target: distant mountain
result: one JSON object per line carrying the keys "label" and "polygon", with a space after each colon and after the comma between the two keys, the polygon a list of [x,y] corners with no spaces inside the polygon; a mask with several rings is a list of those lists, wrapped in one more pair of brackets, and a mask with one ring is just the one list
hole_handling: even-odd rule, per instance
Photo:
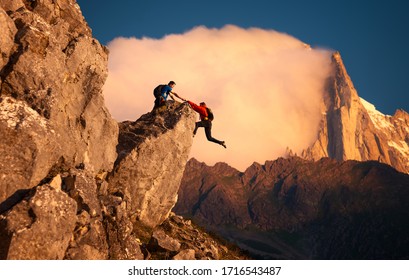
{"label": "distant mountain", "polygon": [[323,117],[316,143],[303,152],[302,157],[319,160],[315,162],[295,157],[268,162],[264,165],[255,164],[242,173],[222,163],[209,167],[192,159],[185,168],[192,142],[195,114],[188,105],[170,101],[163,110],[146,113],[136,121],[114,122],[104,104],[102,88],[107,76],[108,51],[95,40],[75,0],[53,1],[0,1],[0,20],[4,29],[0,36],[1,57],[0,62],[0,154],[0,259],[248,259],[247,254],[203,231],[189,220],[170,212],[178,199],[177,212],[191,217],[249,251],[258,258],[408,258],[408,175],[378,162],[338,161],[320,158],[325,155],[339,160],[352,158],[360,160],[373,159],[387,163],[404,172],[408,172],[408,115],[400,110],[394,117],[384,116],[367,103],[358,98],[338,54],[334,54],[334,77],[328,80],[326,96],[323,100]]}
{"label": "distant mountain", "polygon": [[189,217],[204,226],[208,227],[248,250],[257,258],[300,259],[397,259],[409,257],[409,213],[408,209],[409,193],[409,168],[409,115],[402,110],[397,110],[394,116],[387,116],[376,110],[375,106],[359,97],[346,70],[339,53],[335,52],[332,56],[333,74],[327,79],[321,106],[322,117],[320,122],[316,140],[297,157],[288,147],[288,159],[269,160],[263,165],[255,163],[242,173],[223,163],[210,167],[193,159],[187,165],[179,192],[179,198],[174,211],[181,215]]}
{"label": "distant mountain", "polygon": [[374,161],[365,162],[351,161],[341,162],[327,158],[314,162],[295,157],[267,162],[263,165],[255,163],[242,173],[221,162],[211,167],[192,159],[188,162],[179,192],[179,199],[173,211],[182,216],[189,217],[249,251],[257,258],[278,259],[407,259],[409,255],[409,175],[399,172],[387,165]]}
{"label": "distant mountain", "polygon": [[318,160],[323,157],[328,157],[340,160],[346,160],[350,159],[362,161],[369,160],[376,160],[390,165],[402,172],[409,173],[409,114],[402,110],[397,110],[394,116],[385,115],[375,109],[373,105],[359,97],[347,72],[339,53],[334,53],[332,59],[334,72],[327,81],[324,97],[321,105],[322,115],[317,140],[299,155],[306,159]]}

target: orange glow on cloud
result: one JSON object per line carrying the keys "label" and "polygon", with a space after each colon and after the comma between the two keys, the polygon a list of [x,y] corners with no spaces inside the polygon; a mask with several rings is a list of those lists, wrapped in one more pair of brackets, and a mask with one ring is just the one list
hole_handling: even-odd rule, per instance
{"label": "orange glow on cloud", "polygon": [[109,43],[109,75],[104,88],[106,103],[114,118],[119,121],[134,120],[152,109],[154,98],[152,92],[154,87],[158,84],[174,80],[177,84],[173,91],[196,103],[204,100],[215,114],[212,133],[215,138],[226,141],[227,149],[206,140],[203,129],[200,128],[194,140],[191,156],[207,163],[226,162],[242,171],[255,161],[262,163],[266,160],[271,160],[284,155],[287,146],[298,153],[315,140],[321,113],[320,106],[325,80],[331,72],[330,61],[331,51],[309,48],[302,42],[291,36],[271,30],[264,30],[255,28],[245,29],[229,25],[219,29],[209,29],[205,27],[197,27],[183,34],[173,34],[160,39],[138,38],[118,38]]}

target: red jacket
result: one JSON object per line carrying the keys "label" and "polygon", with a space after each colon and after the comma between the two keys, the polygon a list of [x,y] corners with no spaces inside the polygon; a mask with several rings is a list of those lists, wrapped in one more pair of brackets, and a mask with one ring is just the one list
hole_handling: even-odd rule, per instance
{"label": "red jacket", "polygon": [[188,101],[188,102],[194,110],[200,114],[200,119],[203,120],[207,120],[208,115],[207,111],[206,106],[200,106],[190,101]]}

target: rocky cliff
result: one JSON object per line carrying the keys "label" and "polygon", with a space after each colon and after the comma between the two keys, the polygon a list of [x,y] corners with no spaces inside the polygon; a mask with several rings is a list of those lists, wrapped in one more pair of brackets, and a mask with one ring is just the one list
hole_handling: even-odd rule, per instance
{"label": "rocky cliff", "polygon": [[192,142],[195,113],[187,104],[169,103],[166,111],[146,113],[137,121],[117,124],[106,109],[101,91],[107,75],[107,49],[94,39],[75,0],[4,1],[0,0],[0,22],[3,29],[0,38],[0,170],[0,259],[138,259],[159,258],[194,259],[230,257],[236,259],[234,252],[183,218],[175,216],[168,218],[177,198],[177,193]]}
{"label": "rocky cliff", "polygon": [[332,59],[334,72],[327,82],[326,89],[322,105],[322,115],[317,140],[300,155],[307,159],[318,160],[323,157],[330,157],[339,160],[346,160],[350,159],[363,161],[368,160],[376,160],[390,165],[402,172],[409,173],[409,114],[401,110],[397,110],[394,116],[385,115],[376,110],[374,106],[359,97],[345,68],[339,53],[334,53]]}
{"label": "rocky cliff", "polygon": [[45,178],[52,168],[62,164],[70,166],[82,166],[92,174],[105,170],[110,170],[116,158],[115,148],[117,143],[118,126],[105,107],[101,89],[107,76],[107,50],[94,39],[75,1],[64,0],[56,1],[16,1],[0,1],[0,20],[3,30],[1,34],[0,47],[2,55],[0,77],[0,131],[2,138],[0,145],[0,203],[17,192],[37,185]]}
{"label": "rocky cliff", "polygon": [[409,175],[398,172],[390,166],[374,161],[361,162],[355,161],[340,162],[327,158],[314,162],[295,157],[267,162],[263,165],[255,163],[244,172],[240,172],[222,163],[210,167],[193,159],[188,162],[179,192],[179,199],[174,209],[177,214],[191,218],[198,223],[218,233],[252,253],[255,258],[285,259],[408,259],[409,245],[409,226],[407,222],[409,218],[407,202],[409,198]]}

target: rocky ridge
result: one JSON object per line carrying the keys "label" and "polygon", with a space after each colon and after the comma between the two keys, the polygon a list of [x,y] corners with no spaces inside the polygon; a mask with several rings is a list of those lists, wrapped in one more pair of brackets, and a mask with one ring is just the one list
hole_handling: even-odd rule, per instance
{"label": "rocky ridge", "polygon": [[159,259],[188,260],[222,260],[220,259],[230,260],[249,259],[247,252],[244,252],[231,243],[227,242],[214,234],[212,234],[199,227],[190,220],[177,215],[172,212],[169,217],[159,226],[155,228],[152,235],[143,250],[146,259]]}
{"label": "rocky ridge", "polygon": [[274,161],[268,161],[263,165],[255,163],[244,172],[240,172],[220,162],[214,166],[208,166],[193,159],[188,162],[179,192],[179,199],[174,209],[175,213],[190,218],[200,225],[214,231],[244,249],[250,251],[255,258],[279,259],[407,259],[409,246],[408,232],[409,234],[407,203],[409,196],[409,175],[398,172],[390,166],[374,161],[361,162],[355,161],[340,162],[327,158],[314,162],[295,157],[285,159],[281,158]]}

